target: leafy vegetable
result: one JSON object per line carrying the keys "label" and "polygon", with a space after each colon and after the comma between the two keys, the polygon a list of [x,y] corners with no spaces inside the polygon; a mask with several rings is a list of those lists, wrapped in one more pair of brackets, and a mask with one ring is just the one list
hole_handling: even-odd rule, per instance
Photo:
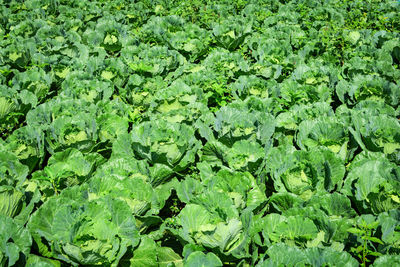
{"label": "leafy vegetable", "polygon": [[219,0],[67,1],[45,0],[0,1],[0,266],[322,266],[381,266],[396,265],[400,251],[400,88],[400,4],[396,1],[371,0],[365,1]]}

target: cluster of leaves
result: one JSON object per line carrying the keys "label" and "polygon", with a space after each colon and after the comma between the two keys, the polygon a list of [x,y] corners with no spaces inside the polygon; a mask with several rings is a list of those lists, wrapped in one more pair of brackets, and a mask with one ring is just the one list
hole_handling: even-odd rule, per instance
{"label": "cluster of leaves", "polygon": [[71,0],[0,0],[0,266],[330,266],[393,266],[400,263],[400,32],[400,4],[395,1],[373,0],[365,1],[257,0],[217,1],[195,0],[93,1]]}

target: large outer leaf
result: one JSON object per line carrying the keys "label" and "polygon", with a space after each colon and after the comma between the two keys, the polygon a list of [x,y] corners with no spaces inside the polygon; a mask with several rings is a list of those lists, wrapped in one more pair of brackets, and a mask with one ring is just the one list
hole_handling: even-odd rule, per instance
{"label": "large outer leaf", "polygon": [[345,181],[342,192],[363,204],[364,208],[372,209],[373,212],[377,214],[383,211],[387,211],[394,208],[398,208],[400,204],[397,199],[400,186],[399,177],[399,171],[397,166],[389,161],[379,153],[370,158],[363,158],[360,156],[360,160],[354,162]]}
{"label": "large outer leaf", "polygon": [[291,247],[286,245],[282,243],[277,244],[272,246],[268,249],[267,253],[269,257],[265,262],[258,265],[259,267],[268,266],[290,265],[297,266],[303,266],[309,262],[305,254],[299,248],[295,247]]}
{"label": "large outer leaf", "polygon": [[26,267],[60,267],[61,265],[59,261],[53,260],[35,255],[34,254],[30,254],[28,258],[26,263]]}
{"label": "large outer leaf", "polygon": [[371,151],[380,151],[386,154],[391,154],[396,151],[400,149],[400,125],[397,119],[393,117],[381,114],[373,115],[371,111],[367,110],[363,110],[358,113],[354,112],[352,119],[356,132],[357,136],[360,137],[356,140],[360,143],[360,146],[367,149]]}
{"label": "large outer leaf", "polygon": [[193,129],[187,125],[174,123],[168,123],[162,119],[150,122],[144,122],[133,128],[131,134],[132,148],[136,155],[141,159],[146,159],[151,164],[162,164],[174,169],[176,171],[182,171],[189,167],[190,164],[194,162],[195,155],[200,146],[200,141],[195,138]]}
{"label": "large outer leaf", "polygon": [[400,245],[400,232],[398,228],[400,223],[399,221],[400,213],[398,209],[393,209],[395,210],[389,210],[388,212],[384,212],[380,214],[379,213],[378,220],[382,230],[382,238],[381,238],[385,243],[390,244],[395,248],[398,248]]}
{"label": "large outer leaf", "polygon": [[111,264],[116,266],[121,257],[124,255],[129,245],[137,245],[139,241],[138,234],[135,224],[128,205],[124,202],[120,200],[115,200],[108,197],[101,198],[90,201],[82,195],[81,190],[86,188],[73,187],[72,189],[66,190],[59,196],[51,198],[34,213],[31,218],[28,225],[30,230],[34,237],[36,242],[42,247],[41,237],[55,245],[51,247],[51,255],[54,257],[74,265],[81,264]]}
{"label": "large outer leaf", "polygon": [[7,139],[6,149],[14,154],[22,162],[29,167],[29,171],[31,171],[36,167],[39,162],[43,162],[45,151],[44,146],[45,146],[43,128],[42,126],[35,126],[35,127],[27,125],[20,128],[14,131]]}
{"label": "large outer leaf", "polygon": [[309,198],[313,194],[318,190],[322,190],[331,191],[341,189],[345,172],[344,162],[334,153],[330,150],[324,147],[319,147],[308,150],[310,151],[294,150],[290,147],[272,148],[266,159],[266,168],[271,175],[274,182],[274,187],[281,192],[287,191],[298,195],[305,199]]}
{"label": "large outer leaf", "polygon": [[158,262],[160,267],[167,267],[172,265],[176,267],[182,267],[183,265],[183,261],[181,257],[170,248],[168,247],[162,247],[157,249],[158,257]]}
{"label": "large outer leaf", "polygon": [[22,207],[22,204],[25,199],[25,197],[23,193],[10,187],[7,187],[3,186],[1,187],[0,188],[0,214],[7,216],[12,218],[13,217],[17,215],[20,211]]}
{"label": "large outer leaf", "polygon": [[215,254],[211,253],[209,253],[205,254],[199,251],[194,251],[196,252],[191,253],[186,260],[185,265],[185,266],[190,267],[216,267],[223,266],[221,261]]}
{"label": "large outer leaf", "polygon": [[372,266],[377,267],[381,267],[379,266],[385,267],[383,266],[393,265],[400,264],[400,256],[398,255],[383,255],[375,260]]}
{"label": "large outer leaf", "polygon": [[316,266],[337,266],[356,267],[360,264],[353,258],[346,252],[342,252],[336,251],[331,248],[314,248],[303,250],[301,250],[296,247],[286,245],[282,243],[279,243],[270,247],[267,252],[269,258],[264,261],[256,266],[301,266],[307,265]]}
{"label": "large outer leaf", "polygon": [[157,248],[155,242],[149,238],[147,237],[143,237],[140,244],[138,248],[134,250],[133,255],[133,256],[130,260],[131,267],[132,266],[145,267],[158,266],[157,263],[157,255],[158,254],[154,253]]}
{"label": "large outer leaf", "polygon": [[21,186],[25,180],[28,173],[28,167],[20,163],[18,159],[14,154],[4,151],[0,151],[0,158],[2,159],[0,165],[0,185]]}
{"label": "large outer leaf", "polygon": [[[245,237],[243,234],[243,229],[242,222],[237,219],[229,219],[225,222],[220,218],[216,217],[205,208],[199,205],[193,204],[188,204],[180,213],[178,222],[183,227],[179,232],[180,237],[189,242],[195,241],[197,244],[212,248],[217,248],[223,253],[234,253],[232,254],[240,253],[242,246],[245,241]],[[225,207],[221,206],[222,210]]]}
{"label": "large outer leaf", "polygon": [[[314,148],[318,146],[325,146],[329,148],[335,153],[339,153],[342,149],[347,149],[346,147],[348,140],[348,132],[345,126],[341,123],[335,118],[330,117],[326,117],[326,118],[314,120],[307,120],[302,122],[299,126],[299,131],[296,137],[296,142],[301,149],[309,149]],[[346,155],[346,150],[344,152]]]}
{"label": "large outer leaf", "polygon": [[20,253],[24,254],[26,257],[29,253],[32,242],[32,238],[27,229],[13,221],[14,220],[10,218],[1,214],[0,215],[0,264],[4,266],[8,259],[8,266],[13,266],[17,261],[20,257]]}
{"label": "large outer leaf", "polygon": [[40,194],[36,187],[30,184],[26,179],[28,172],[28,167],[22,164],[14,154],[0,151],[0,157],[2,160],[0,164],[0,214],[8,216],[15,219],[17,223],[25,224],[34,207],[35,203],[39,201]]}
{"label": "large outer leaf", "polygon": [[297,217],[293,216],[287,217],[272,213],[267,215],[264,220],[265,226],[263,230],[263,235],[268,238],[273,242],[278,242],[288,240],[294,240],[299,238],[307,240],[310,240],[316,237],[317,232],[317,228],[311,220],[307,218],[302,218],[298,216]]}
{"label": "large outer leaf", "polygon": [[243,43],[245,37],[251,33],[252,23],[244,18],[236,17],[230,17],[223,20],[223,24],[215,25],[213,28],[213,33],[218,43],[223,47],[229,50],[233,50]]}

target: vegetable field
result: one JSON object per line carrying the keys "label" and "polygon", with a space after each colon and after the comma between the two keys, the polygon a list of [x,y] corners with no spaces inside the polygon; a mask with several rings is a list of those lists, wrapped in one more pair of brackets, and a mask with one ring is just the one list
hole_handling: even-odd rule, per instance
{"label": "vegetable field", "polygon": [[400,2],[393,0],[124,0],[0,0],[0,266],[58,267],[65,266],[177,267],[252,266],[400,266]]}

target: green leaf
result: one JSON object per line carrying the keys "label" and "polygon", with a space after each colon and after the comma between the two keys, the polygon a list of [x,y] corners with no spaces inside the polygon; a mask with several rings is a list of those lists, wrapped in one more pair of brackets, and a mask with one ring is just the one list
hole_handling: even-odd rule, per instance
{"label": "green leaf", "polygon": [[157,261],[157,254],[154,252],[158,250],[157,249],[156,243],[151,239],[145,236],[141,238],[140,246],[133,251],[133,256],[130,260],[131,267],[132,266],[144,267],[149,266],[158,266]]}
{"label": "green leaf", "polygon": [[183,261],[181,257],[170,248],[168,247],[161,247],[157,249],[158,263],[159,266],[162,267],[172,266],[179,267],[183,267]]}
{"label": "green leaf", "polygon": [[62,264],[58,261],[42,257],[36,255],[30,254],[26,262],[26,267],[60,267],[61,265]]}
{"label": "green leaf", "polygon": [[384,244],[383,241],[382,242],[379,238],[367,236],[366,239],[376,243],[382,244],[383,245]]}
{"label": "green leaf", "polygon": [[348,35],[348,39],[352,44],[356,44],[360,38],[361,36],[359,32],[357,31],[351,31]]}
{"label": "green leaf", "polygon": [[379,257],[379,256],[383,256],[383,254],[378,252],[370,251],[367,253],[372,256]]}
{"label": "green leaf", "polygon": [[19,259],[21,254],[29,255],[30,248],[32,244],[32,240],[31,236],[26,228],[22,225],[16,223],[10,218],[1,214],[0,215],[0,260],[2,255],[4,255],[5,259],[8,259],[8,265],[13,266]]}
{"label": "green leaf", "polygon": [[113,72],[109,71],[104,71],[101,73],[101,77],[105,79],[106,80],[110,80],[115,77],[115,74]]}
{"label": "green leaf", "polygon": [[398,255],[383,255],[376,259],[373,264],[374,267],[383,267],[393,265],[393,264],[396,265],[400,264],[400,256]]}
{"label": "green leaf", "polygon": [[350,228],[346,230],[349,232],[357,235],[361,235],[360,236],[364,234],[364,231],[360,229],[356,228]]}
{"label": "green leaf", "polygon": [[205,253],[198,251],[194,251],[196,252],[191,253],[186,260],[184,266],[187,267],[216,267],[223,266],[221,260],[214,254],[210,252],[211,253],[203,254]]}

